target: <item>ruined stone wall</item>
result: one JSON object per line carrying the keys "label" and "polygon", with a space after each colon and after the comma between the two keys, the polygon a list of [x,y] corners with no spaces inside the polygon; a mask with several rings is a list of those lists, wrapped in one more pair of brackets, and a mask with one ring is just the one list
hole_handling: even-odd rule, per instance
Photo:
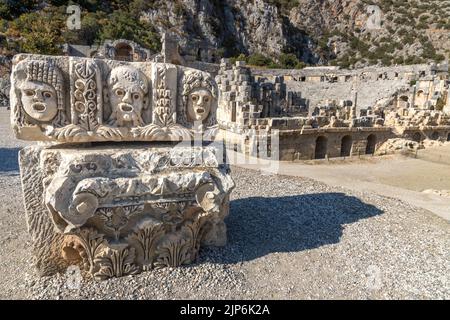
{"label": "ruined stone wall", "polygon": [[353,100],[354,92],[358,92],[358,98],[357,111],[361,110],[361,109],[374,106],[377,102],[394,94],[399,90],[409,88],[409,81],[393,80],[385,80],[379,81],[375,80],[371,80],[354,84],[352,83],[328,83],[318,82],[314,83],[293,81],[286,81],[287,86],[292,90],[301,92],[304,99],[306,99],[308,106],[317,106],[324,98],[337,101],[344,100]]}
{"label": "ruined stone wall", "polygon": [[118,39],[114,40],[106,40],[102,45],[91,45],[93,46],[84,45],[64,44],[63,49],[64,53],[69,56],[93,58],[102,58],[137,62],[150,61],[154,54],[148,49],[142,47],[138,44],[132,41],[124,39]]}
{"label": "ruined stone wall", "polygon": [[[216,78],[219,85],[219,103],[218,118],[220,126],[229,143],[228,148],[247,154],[256,155],[264,152],[265,145],[260,146],[260,138],[279,131],[279,146],[269,145],[270,149],[279,148],[279,160],[305,160],[344,157],[374,154],[383,143],[392,138],[403,138],[420,141],[427,139],[446,141],[450,130],[450,116],[439,110],[434,110],[438,99],[445,97],[445,92],[448,88],[447,73],[436,73],[432,66],[424,65],[374,69],[370,68],[352,71],[339,69],[334,67],[308,68],[291,72],[284,76],[282,70],[252,70],[240,61],[231,66],[225,59]],[[292,113],[294,97],[296,101],[306,105],[307,114],[302,115],[297,109]],[[413,79],[416,85],[411,86]]]}
{"label": "ruined stone wall", "polygon": [[[368,139],[372,134],[375,138],[375,145],[373,151],[380,145],[389,139],[395,136],[388,128],[368,128],[362,131],[360,128],[348,129],[339,128],[334,130],[311,130],[301,133],[298,131],[284,131],[280,132],[280,160],[286,161],[301,160],[308,160],[324,158],[333,158],[347,156],[355,156],[369,154],[373,154],[372,149],[367,150]],[[342,141],[344,137],[349,137],[350,144],[349,153],[342,154]],[[319,137],[323,137],[326,141],[324,147],[323,158],[316,149],[321,147],[318,141]]]}
{"label": "ruined stone wall", "polygon": [[266,77],[273,79],[280,76],[285,78],[285,82],[288,89],[295,92],[299,92],[310,108],[315,106],[325,99],[340,101],[341,100],[352,100],[354,92],[358,92],[358,98],[357,110],[364,108],[371,107],[378,103],[381,103],[399,91],[408,89],[412,80],[419,79],[423,79],[432,75],[433,71],[431,65],[413,65],[409,66],[387,67],[377,68],[373,67],[354,70],[342,70],[336,67],[314,67],[297,70],[267,69],[263,70],[259,69],[252,69],[251,72],[254,77]]}

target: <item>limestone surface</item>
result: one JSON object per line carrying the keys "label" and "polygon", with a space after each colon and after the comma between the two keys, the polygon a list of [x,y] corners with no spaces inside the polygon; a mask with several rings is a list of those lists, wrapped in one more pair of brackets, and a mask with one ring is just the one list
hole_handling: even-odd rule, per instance
{"label": "limestone surface", "polygon": [[234,186],[227,165],[221,162],[220,149],[212,145],[196,148],[167,145],[154,146],[150,145],[113,146],[115,145],[65,147],[61,146],[47,147],[33,146],[27,147],[20,152],[20,162],[28,225],[34,244],[35,263],[42,274],[51,274],[73,264],[77,264],[96,278],[102,279],[136,273],[140,271],[166,266],[174,267],[195,261],[201,244],[221,246],[226,244],[226,229],[223,219],[228,215],[229,195]]}
{"label": "limestone surface", "polygon": [[226,244],[226,228],[224,220],[229,210],[229,196],[234,186],[224,152],[223,143],[214,140],[216,128],[217,89],[214,81],[207,73],[169,64],[144,62],[136,63],[66,57],[20,55],[15,57],[11,84],[11,120],[16,137],[25,140],[48,141],[36,146],[30,146],[21,150],[19,158],[28,229],[31,235],[35,264],[41,275],[49,275],[76,264],[89,275],[100,280],[133,274],[165,266],[174,267],[193,262],[197,257],[201,245],[222,246]]}
{"label": "limestone surface", "polygon": [[177,141],[191,139],[198,133],[205,140],[211,140],[216,131],[217,88],[214,79],[207,73],[194,69],[164,63],[144,62],[127,62],[112,60],[71,57],[61,57],[20,54],[14,57],[11,81],[10,101],[12,110],[11,121],[17,138],[38,141],[75,142],[100,141]]}

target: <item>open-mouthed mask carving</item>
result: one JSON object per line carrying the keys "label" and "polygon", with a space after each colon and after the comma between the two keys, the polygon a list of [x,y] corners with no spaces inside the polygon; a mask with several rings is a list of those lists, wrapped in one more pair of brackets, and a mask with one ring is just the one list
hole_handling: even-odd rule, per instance
{"label": "open-mouthed mask carving", "polygon": [[30,117],[36,120],[45,122],[50,121],[55,117],[58,111],[56,90],[50,85],[43,82],[35,81],[25,81],[20,87],[22,104],[25,111]]}
{"label": "open-mouthed mask carving", "polygon": [[140,126],[144,124],[142,118],[142,111],[145,106],[145,102],[148,85],[147,80],[143,74],[135,68],[126,66],[122,66],[113,70],[110,76],[109,83],[109,94],[112,110],[111,120],[118,126],[125,126],[129,127],[134,126]]}
{"label": "open-mouthed mask carving", "polygon": [[209,90],[201,88],[197,88],[190,92],[188,101],[188,105],[187,112],[188,110],[188,115],[191,121],[204,121],[208,116],[211,110],[211,106],[213,98]]}

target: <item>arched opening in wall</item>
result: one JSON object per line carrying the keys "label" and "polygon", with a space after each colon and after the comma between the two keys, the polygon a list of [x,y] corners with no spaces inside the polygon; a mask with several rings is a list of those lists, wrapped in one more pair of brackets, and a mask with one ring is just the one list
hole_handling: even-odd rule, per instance
{"label": "arched opening in wall", "polygon": [[131,46],[125,43],[120,43],[116,45],[116,54],[115,58],[116,60],[125,61],[132,61],[133,59],[133,50]]}
{"label": "arched opening in wall", "polygon": [[422,137],[421,133],[417,132],[415,133],[414,133],[413,137],[413,141],[418,142],[420,143],[422,138]]}
{"label": "arched opening in wall", "polygon": [[400,108],[408,108],[409,106],[409,100],[408,96],[404,95],[403,95],[398,98],[398,100],[397,107]]}
{"label": "arched opening in wall", "polygon": [[439,136],[439,132],[435,131],[434,131],[431,136],[431,139],[434,140],[438,140],[440,135]]}
{"label": "arched opening in wall", "polygon": [[397,78],[399,77],[399,73],[397,72],[395,72],[394,77]]}
{"label": "arched opening in wall", "polygon": [[450,131],[447,136],[447,141],[450,141]]}
{"label": "arched opening in wall", "polygon": [[341,157],[346,157],[351,155],[352,143],[352,137],[349,135],[347,135],[343,137],[341,141]]}
{"label": "arched opening in wall", "polygon": [[236,122],[236,107],[235,103],[232,107],[231,114],[231,122]]}
{"label": "arched opening in wall", "polygon": [[201,48],[198,48],[197,53],[197,61],[202,61],[202,52]]}
{"label": "arched opening in wall", "polygon": [[315,147],[315,154],[314,158],[317,159],[323,159],[326,157],[327,151],[327,138],[323,136],[319,136],[316,140]]}
{"label": "arched opening in wall", "polygon": [[375,152],[376,147],[377,139],[375,134],[370,134],[367,139],[366,152],[364,153],[369,154],[374,154]]}
{"label": "arched opening in wall", "polygon": [[410,101],[409,100],[409,98],[408,97],[403,95],[404,96],[400,96],[400,100],[406,102]]}

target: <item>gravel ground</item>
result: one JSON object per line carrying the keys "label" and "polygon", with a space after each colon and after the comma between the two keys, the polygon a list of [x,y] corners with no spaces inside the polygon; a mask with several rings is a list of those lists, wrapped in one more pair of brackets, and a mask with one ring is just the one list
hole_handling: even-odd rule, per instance
{"label": "gravel ground", "polygon": [[237,186],[232,195],[230,215],[227,219],[229,242],[224,248],[206,248],[201,250],[199,259],[195,264],[179,268],[169,268],[101,282],[83,280],[78,288],[74,290],[73,277],[63,274],[51,277],[38,278],[30,266],[29,239],[26,230],[17,164],[17,148],[26,145],[12,138],[5,110],[0,113],[0,299],[33,299],[319,299],[450,299],[450,226],[448,222],[423,209],[419,209],[398,200],[363,191],[355,192],[303,178],[262,174],[256,171],[234,167],[233,174]]}

